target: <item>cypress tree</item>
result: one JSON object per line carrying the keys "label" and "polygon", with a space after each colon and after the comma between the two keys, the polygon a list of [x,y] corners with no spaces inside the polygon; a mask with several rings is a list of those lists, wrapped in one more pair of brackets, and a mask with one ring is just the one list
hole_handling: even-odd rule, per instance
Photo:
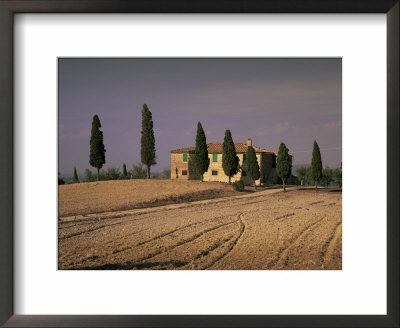
{"label": "cypress tree", "polygon": [[194,163],[197,171],[201,176],[201,180],[203,183],[203,174],[208,170],[209,166],[210,160],[208,156],[208,152],[207,148],[206,137],[204,131],[200,122],[198,122],[195,146],[195,154]]}
{"label": "cypress tree", "polygon": [[290,177],[291,169],[290,161],[289,150],[283,142],[281,142],[279,148],[277,157],[276,162],[276,171],[278,176],[282,179],[284,192],[286,192],[286,179]]}
{"label": "cypress tree", "polygon": [[224,172],[229,178],[229,184],[231,184],[231,177],[238,173],[239,169],[239,158],[236,153],[235,147],[230,130],[226,130],[224,138],[223,147],[222,161],[222,165]]}
{"label": "cypress tree", "polygon": [[318,181],[322,178],[322,163],[320,151],[319,147],[316,141],[314,139],[314,144],[313,148],[311,166],[311,176],[314,181],[315,185],[315,192],[317,192],[317,185]]}
{"label": "cypress tree", "polygon": [[79,176],[78,178],[76,167],[74,167],[73,181],[74,183],[78,183],[80,182],[79,180]]}
{"label": "cypress tree", "polygon": [[91,133],[90,144],[90,155],[89,162],[91,166],[97,168],[97,182],[100,176],[99,171],[106,162],[105,157],[105,152],[106,152],[103,141],[103,133],[100,129],[101,125],[98,115],[94,115],[93,117]]}
{"label": "cypress tree", "polygon": [[123,176],[123,179],[127,179],[128,178],[127,167],[126,169],[126,165],[124,162],[123,167],[123,174],[122,172]]}
{"label": "cypress tree", "polygon": [[254,186],[256,190],[256,183],[255,181],[259,179],[260,177],[260,170],[256,155],[256,154],[253,147],[252,146],[248,146],[246,154],[246,172],[249,177],[254,181]]}
{"label": "cypress tree", "polygon": [[147,168],[147,178],[150,179],[150,167],[156,163],[155,158],[156,157],[155,152],[155,140],[154,136],[153,125],[152,114],[148,108],[147,104],[144,104],[142,110],[142,120],[141,143],[141,161]]}

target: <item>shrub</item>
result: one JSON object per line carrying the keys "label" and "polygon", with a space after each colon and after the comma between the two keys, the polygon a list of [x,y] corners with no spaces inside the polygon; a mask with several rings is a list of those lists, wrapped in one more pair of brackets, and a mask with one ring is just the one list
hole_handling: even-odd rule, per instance
{"label": "shrub", "polygon": [[244,190],[244,185],[243,181],[239,180],[240,181],[237,181],[233,183],[232,184],[233,188],[237,191],[240,192]]}

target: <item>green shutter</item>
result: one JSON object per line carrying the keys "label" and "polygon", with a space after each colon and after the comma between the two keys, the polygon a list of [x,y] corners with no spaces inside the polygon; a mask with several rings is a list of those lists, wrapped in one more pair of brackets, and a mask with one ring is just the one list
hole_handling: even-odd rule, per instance
{"label": "green shutter", "polygon": [[243,163],[246,159],[246,154],[243,154]]}
{"label": "green shutter", "polygon": [[183,162],[187,162],[187,153],[183,153]]}
{"label": "green shutter", "polygon": [[217,162],[218,160],[218,154],[213,154],[213,162]]}

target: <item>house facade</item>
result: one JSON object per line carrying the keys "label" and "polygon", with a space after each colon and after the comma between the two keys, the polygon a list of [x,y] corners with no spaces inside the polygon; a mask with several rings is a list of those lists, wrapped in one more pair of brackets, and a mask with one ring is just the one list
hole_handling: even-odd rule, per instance
{"label": "house facade", "polygon": [[[194,164],[195,147],[189,147],[171,150],[171,179],[197,180],[201,178],[196,171]],[[260,169],[260,179],[256,180],[256,185],[264,184],[277,183],[278,179],[276,175],[276,159],[277,153],[273,151],[253,146],[258,162]],[[207,147],[210,163],[208,170],[203,176],[204,181],[212,181],[229,182],[229,177],[224,172],[222,166],[222,151],[223,143],[208,143]],[[252,145],[252,140],[248,139],[245,143],[235,143],[235,148],[239,161],[240,168],[243,164],[246,159],[247,148]],[[246,184],[253,184],[252,180],[247,176],[245,171],[241,169],[238,173],[231,178],[231,182],[241,180]]]}

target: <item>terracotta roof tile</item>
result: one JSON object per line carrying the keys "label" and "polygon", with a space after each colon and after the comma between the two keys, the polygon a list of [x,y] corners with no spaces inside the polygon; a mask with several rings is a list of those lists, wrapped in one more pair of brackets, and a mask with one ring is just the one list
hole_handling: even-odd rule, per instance
{"label": "terracotta roof tile", "polygon": [[[209,153],[222,153],[222,149],[223,143],[208,143],[207,145],[207,149]],[[246,143],[235,143],[235,149],[237,153],[246,153],[248,147]],[[195,151],[195,147],[185,147],[187,148],[182,148],[176,149],[169,151],[172,153],[191,153]],[[271,150],[268,150],[253,146],[254,149],[256,153],[271,153],[277,155],[277,153]]]}

